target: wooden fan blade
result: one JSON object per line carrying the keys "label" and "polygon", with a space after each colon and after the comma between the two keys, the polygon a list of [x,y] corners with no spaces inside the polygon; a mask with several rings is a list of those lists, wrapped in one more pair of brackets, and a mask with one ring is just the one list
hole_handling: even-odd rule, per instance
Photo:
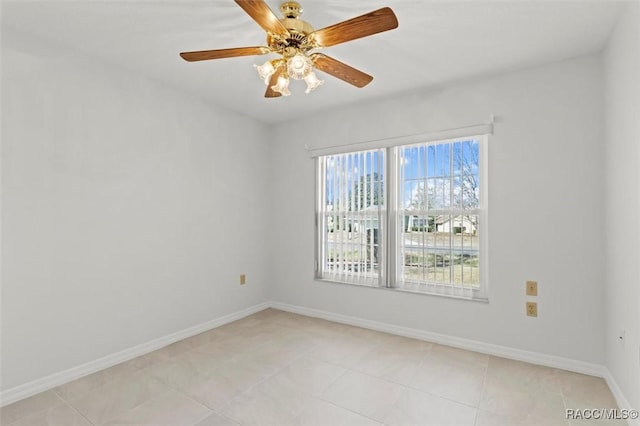
{"label": "wooden fan blade", "polygon": [[184,52],[180,53],[180,56],[185,60],[191,62],[196,61],[217,59],[234,57],[245,56],[262,55],[270,53],[270,49],[266,47],[243,47],[241,48],[235,48],[211,50],[202,51]]}
{"label": "wooden fan blade", "polygon": [[321,53],[315,53],[310,56],[314,63],[314,67],[359,88],[363,87],[370,83],[373,79],[373,77],[344,63]]}
{"label": "wooden fan blade", "polygon": [[374,11],[313,32],[309,36],[319,47],[326,47],[349,41],[393,29],[398,28],[398,22],[394,13],[388,6]]}
{"label": "wooden fan blade", "polygon": [[282,24],[275,14],[271,10],[267,4],[262,0],[235,0],[236,3],[261,27],[267,32],[274,34],[285,35],[289,34],[286,28]]}
{"label": "wooden fan blade", "polygon": [[284,66],[279,66],[271,77],[265,93],[265,98],[273,98],[282,96],[282,94],[273,90],[271,87],[276,84],[277,84],[278,77],[284,72],[286,67]]}

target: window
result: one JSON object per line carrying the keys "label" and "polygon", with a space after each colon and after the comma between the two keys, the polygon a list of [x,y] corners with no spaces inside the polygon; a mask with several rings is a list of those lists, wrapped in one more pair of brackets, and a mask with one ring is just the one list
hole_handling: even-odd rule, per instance
{"label": "window", "polygon": [[385,254],[380,248],[384,247],[382,241],[386,211],[384,207],[385,197],[385,168],[386,156],[384,150],[373,150],[321,157],[319,161],[320,177],[319,181],[321,197],[318,220],[321,224],[322,232],[321,250],[322,272],[321,278],[336,281],[383,286]]}
{"label": "window", "polygon": [[485,158],[485,135],[322,156],[318,156],[317,195],[317,278],[333,281],[474,299],[486,299],[486,222],[486,179],[483,174]]}

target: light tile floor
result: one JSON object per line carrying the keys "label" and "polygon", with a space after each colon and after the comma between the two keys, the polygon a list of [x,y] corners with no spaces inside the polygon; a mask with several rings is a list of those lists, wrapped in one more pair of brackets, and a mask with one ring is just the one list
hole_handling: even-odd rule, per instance
{"label": "light tile floor", "polygon": [[[337,426],[342,425],[407,425],[546,426],[578,424],[566,421],[565,408],[616,408],[615,399],[602,379],[510,360],[270,309],[243,319],[176,343],[154,352],[9,405],[0,410],[0,424],[5,425],[174,425],[178,426],[297,425]],[[588,421],[590,425],[621,424],[625,421]]]}

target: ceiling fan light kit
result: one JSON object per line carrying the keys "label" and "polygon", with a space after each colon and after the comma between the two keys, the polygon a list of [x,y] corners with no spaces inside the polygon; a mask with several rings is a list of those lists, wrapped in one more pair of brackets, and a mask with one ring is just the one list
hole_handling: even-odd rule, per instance
{"label": "ceiling fan light kit", "polygon": [[254,65],[259,76],[267,86],[265,97],[270,98],[290,95],[289,86],[290,79],[305,81],[307,87],[304,93],[310,93],[325,82],[315,75],[314,69],[322,71],[357,87],[362,88],[372,81],[373,77],[365,73],[317,51],[323,48],[397,28],[398,24],[396,16],[390,8],[384,8],[317,30],[300,18],[303,10],[298,2],[284,2],[279,6],[283,17],[279,20],[263,0],[235,0],[240,7],[267,32],[266,46],[236,48],[189,52],[184,52],[179,55],[188,62],[242,56],[262,55],[273,53],[280,55],[277,59],[269,60],[260,65]]}

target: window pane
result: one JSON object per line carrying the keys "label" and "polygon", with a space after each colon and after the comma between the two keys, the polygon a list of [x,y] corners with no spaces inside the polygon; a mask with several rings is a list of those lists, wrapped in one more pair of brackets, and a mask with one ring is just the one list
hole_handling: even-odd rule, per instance
{"label": "window pane", "polygon": [[321,162],[324,166],[324,178],[322,199],[326,201],[320,212],[322,228],[321,263],[318,274],[322,278],[359,284],[380,285],[383,260],[382,237],[385,191],[384,172],[384,150],[374,150],[322,157]]}
{"label": "window pane", "polygon": [[477,141],[467,141],[454,143],[454,161],[455,175],[454,188],[455,207],[462,209],[477,209],[479,205],[479,145]]}
{"label": "window pane", "polygon": [[400,252],[398,270],[398,286],[406,289],[430,291],[428,287],[476,288],[480,285],[478,228],[479,188],[479,144],[477,139],[453,142],[424,144],[398,148],[399,201],[398,209],[402,212],[398,243]]}

